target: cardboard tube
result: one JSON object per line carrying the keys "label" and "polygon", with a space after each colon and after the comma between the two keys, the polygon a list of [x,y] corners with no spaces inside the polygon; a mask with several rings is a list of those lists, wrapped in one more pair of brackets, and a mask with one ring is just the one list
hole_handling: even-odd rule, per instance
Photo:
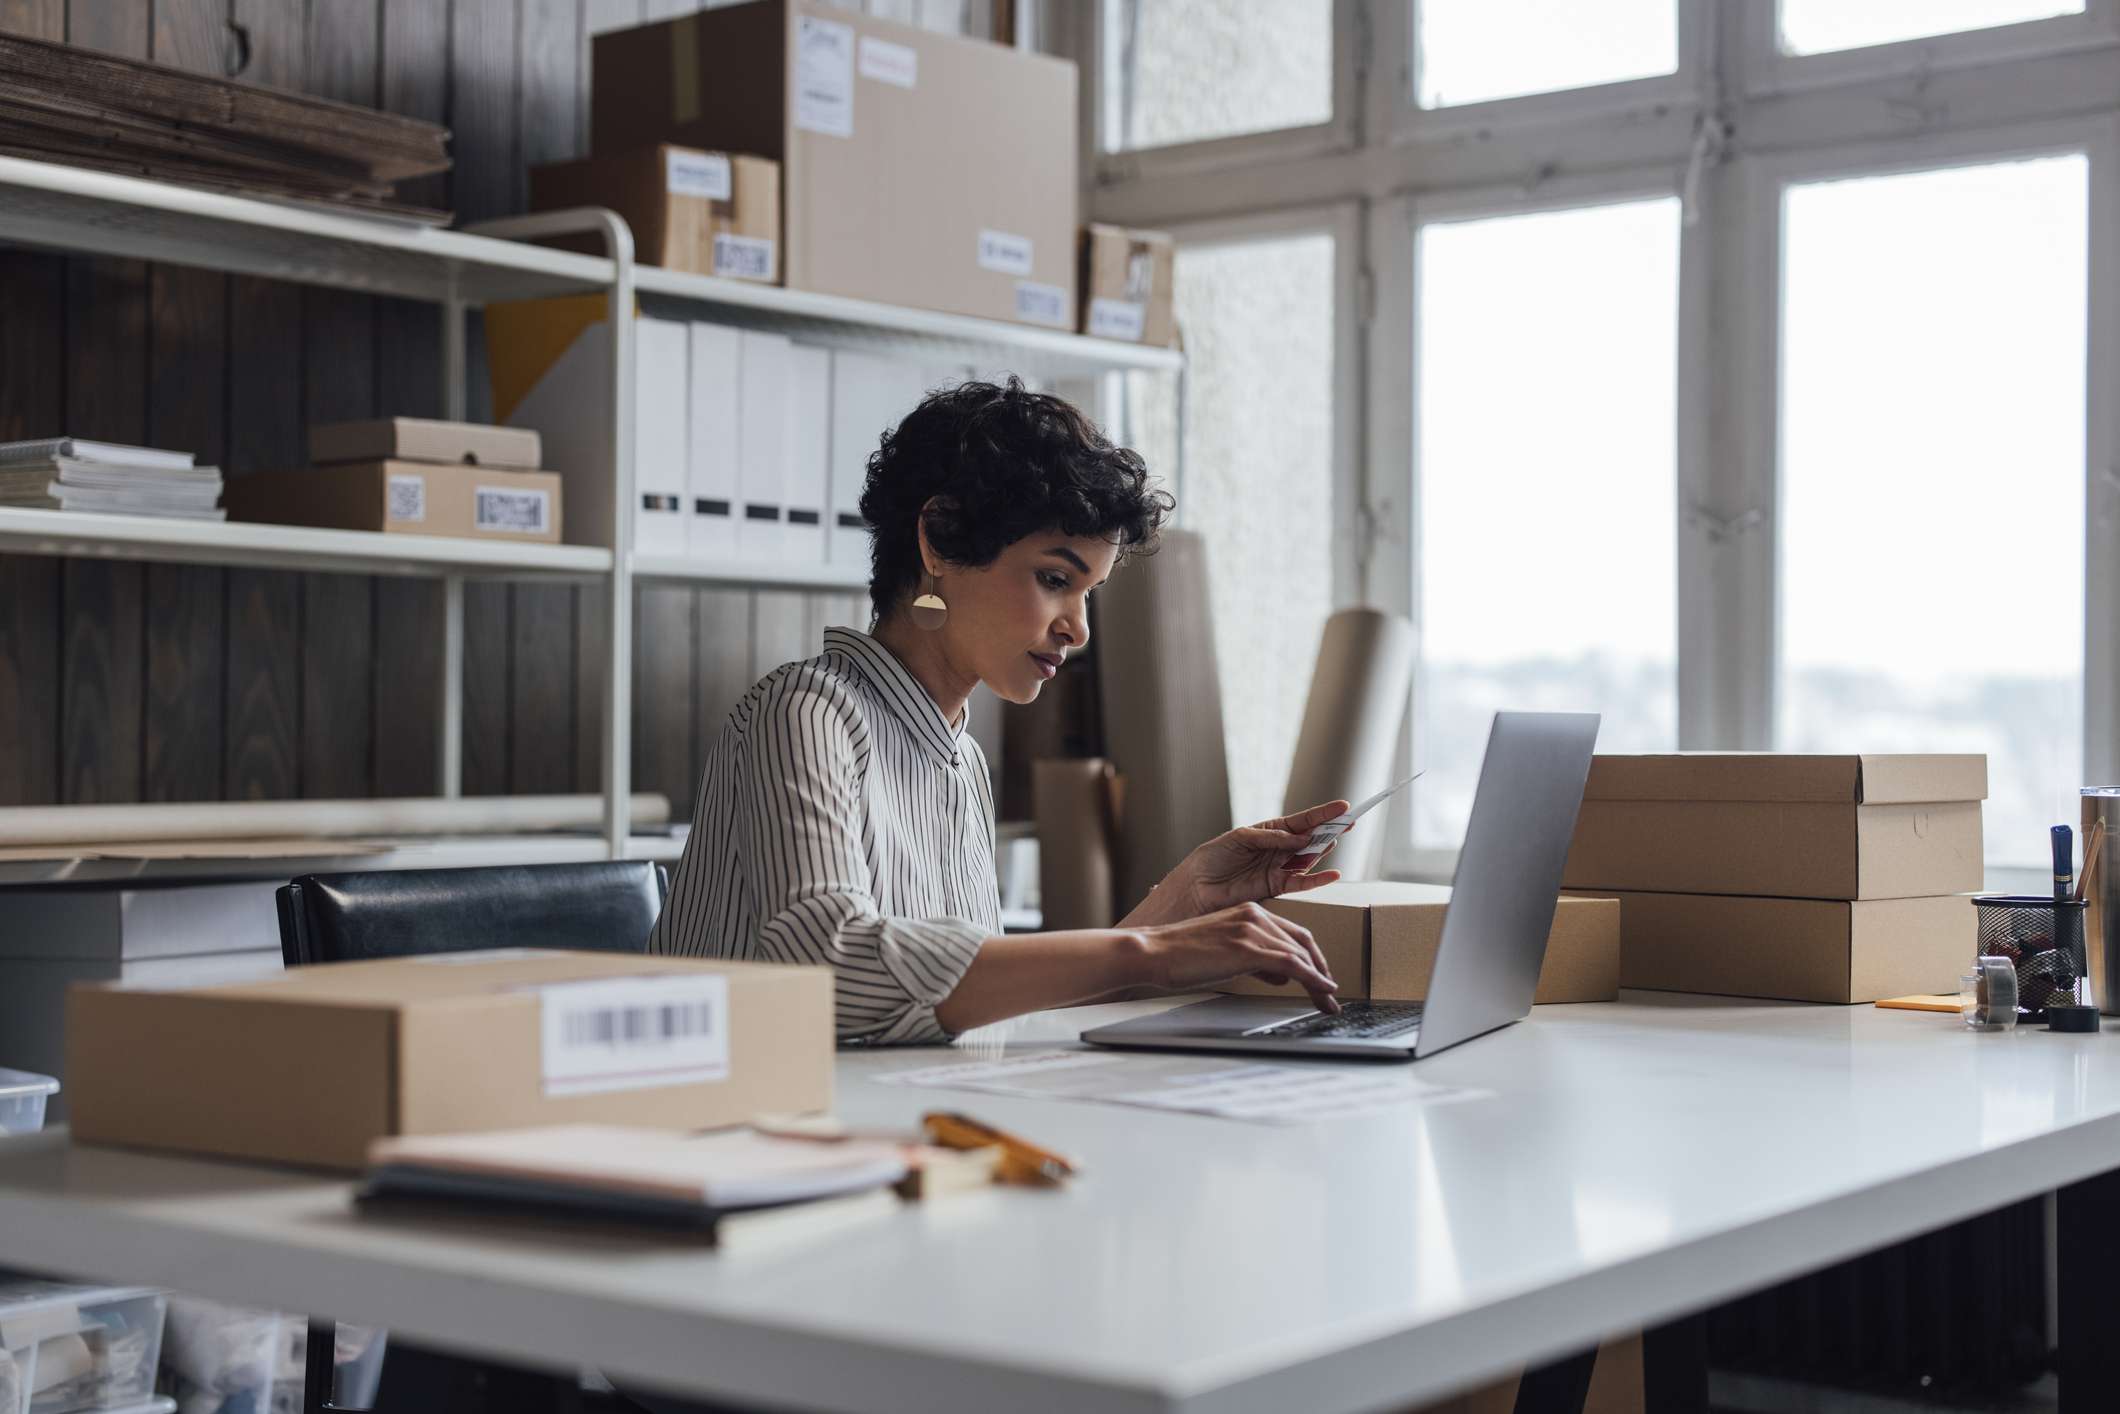
{"label": "cardboard tube", "polygon": [[1110,927],[1115,920],[1113,862],[1115,791],[1114,767],[1103,758],[1039,760],[1033,766],[1034,812],[1039,845],[1040,903],[1045,931]]}
{"label": "cardboard tube", "polygon": [[[56,844],[106,844],[147,841],[292,837],[431,836],[598,829],[604,821],[602,795],[554,795],[85,805],[0,809],[0,847]],[[656,827],[670,821],[668,797],[653,792],[632,795],[632,819],[637,826]]]}
{"label": "cardboard tube", "polygon": [[[1358,801],[1392,784],[1393,763],[1401,727],[1411,696],[1416,634],[1411,620],[1376,609],[1354,608],[1331,615],[1323,629],[1316,666],[1294,754],[1283,809],[1291,812],[1337,798]],[[1370,814],[1344,838],[1327,865],[1354,879],[1375,877],[1389,804]]]}

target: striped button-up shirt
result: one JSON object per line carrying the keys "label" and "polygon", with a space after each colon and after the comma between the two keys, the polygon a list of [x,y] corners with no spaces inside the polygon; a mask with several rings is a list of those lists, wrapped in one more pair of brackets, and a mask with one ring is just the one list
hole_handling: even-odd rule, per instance
{"label": "striped button-up shirt", "polygon": [[701,783],[690,836],[649,947],[655,953],[830,965],[836,976],[836,1031],[841,1042],[879,1044],[945,1040],[933,1008],[954,989],[984,940],[1001,932],[994,860],[994,806],[986,762],[976,741],[949,720],[909,671],[875,638],[833,627],[819,656],[784,666],[759,682],[737,706],[717,736]]}

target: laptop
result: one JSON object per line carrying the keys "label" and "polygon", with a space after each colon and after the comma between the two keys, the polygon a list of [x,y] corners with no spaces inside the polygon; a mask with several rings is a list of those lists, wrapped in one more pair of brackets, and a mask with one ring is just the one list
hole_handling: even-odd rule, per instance
{"label": "laptop", "polygon": [[1598,715],[1502,712],[1494,718],[1425,1003],[1348,1000],[1338,1015],[1318,1011],[1307,999],[1223,996],[1083,1032],[1081,1040],[1101,1046],[1133,1049],[1297,1054],[1350,1059],[1407,1060],[1428,1056],[1526,1017],[1532,1005],[1599,725]]}

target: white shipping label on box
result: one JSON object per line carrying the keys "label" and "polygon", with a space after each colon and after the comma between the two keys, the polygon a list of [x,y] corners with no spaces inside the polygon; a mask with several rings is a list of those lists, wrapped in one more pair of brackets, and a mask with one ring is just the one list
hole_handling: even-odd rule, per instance
{"label": "white shipping label on box", "polygon": [[1029,276],[1034,270],[1034,243],[1029,237],[983,228],[978,235],[977,263],[983,268],[1014,276]]}
{"label": "white shipping label on box", "polygon": [[918,52],[909,46],[870,36],[863,36],[859,42],[859,71],[863,77],[907,89],[916,88],[918,80]]}
{"label": "white shipping label on box", "polygon": [[391,522],[416,523],[425,521],[425,479],[421,475],[392,474],[387,477],[386,500],[386,518]]}
{"label": "white shipping label on box", "polygon": [[664,975],[598,979],[539,987],[543,1094],[552,1097],[720,1081],[729,1075],[729,1017],[727,979],[721,976]]}
{"label": "white shipping label on box", "polygon": [[1091,301],[1088,320],[1088,331],[1092,336],[1135,342],[1142,338],[1145,327],[1145,307],[1136,301],[1096,298]]}
{"label": "white shipping label on box", "polygon": [[474,531],[546,535],[550,529],[550,493],[540,489],[502,488],[480,486],[475,489],[474,508]]}
{"label": "white shipping label on box", "polygon": [[775,241],[768,239],[748,237],[724,233],[715,235],[713,245],[713,273],[718,276],[764,281],[770,281],[774,274]]}
{"label": "white shipping label on box", "polygon": [[853,82],[855,58],[855,34],[851,25],[807,16],[798,17],[795,63],[795,126],[800,129],[843,138],[853,136]]}
{"label": "white shipping label on box", "polygon": [[724,201],[730,199],[732,192],[731,162],[725,155],[670,149],[666,158],[666,187],[669,194]]}
{"label": "white shipping label on box", "polygon": [[1062,287],[1019,280],[1015,288],[1017,316],[1024,321],[1055,326],[1066,326],[1068,294]]}

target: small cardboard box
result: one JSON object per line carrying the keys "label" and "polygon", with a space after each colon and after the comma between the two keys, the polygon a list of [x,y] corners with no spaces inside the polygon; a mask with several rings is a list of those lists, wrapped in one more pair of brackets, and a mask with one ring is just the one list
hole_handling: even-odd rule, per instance
{"label": "small cardboard box", "polygon": [[561,539],[561,479],[556,473],[494,470],[486,467],[386,460],[232,478],[223,494],[233,520],[332,528],[554,543]]}
{"label": "small cardboard box", "polygon": [[1976,952],[1976,913],[1966,896],[1846,901],[1649,893],[1616,893],[1622,930],[1620,983],[1627,987],[1831,1003],[1864,1003],[1909,993],[1951,993]]}
{"label": "small cardboard box", "polygon": [[[1451,890],[1446,887],[1385,881],[1350,881],[1272,900],[1265,907],[1310,929],[1343,996],[1388,1000],[1424,1000]],[[1557,907],[1534,1000],[1540,1004],[1615,1000],[1620,976],[1620,908],[1606,900],[1563,899]],[[1246,976],[1225,984],[1218,990],[1245,995],[1303,995],[1299,986],[1274,986]]]}
{"label": "small cardboard box", "polygon": [[[633,234],[638,262],[675,270],[775,284],[780,282],[780,175],[778,163],[760,157],[660,144],[631,151],[530,168],[530,208],[536,212],[588,206],[609,208],[625,219]],[[569,238],[555,243],[601,251],[601,242]]]}
{"label": "small cardboard box", "polygon": [[1077,73],[1071,62],[866,16],[820,0],[755,0],[596,36],[593,49],[591,152],[599,157],[661,143],[756,154],[781,164],[783,271],[789,288],[1074,331],[1078,225]]}
{"label": "small cardboard box", "polygon": [[318,465],[396,460],[534,471],[542,467],[540,438],[535,431],[484,424],[406,417],[321,424],[309,430],[310,459]]}
{"label": "small cardboard box", "polygon": [[505,949],[308,967],[241,984],[176,990],[88,984],[71,989],[67,1010],[67,1078],[74,1137],[80,1141],[199,1152],[338,1169],[360,1169],[370,1142],[380,1137],[587,1122],[698,1129],[743,1122],[760,1113],[829,1110],[833,1076],[833,989],[830,969],[631,955]]}
{"label": "small cardboard box", "polygon": [[1081,333],[1160,347],[1176,345],[1177,332],[1174,314],[1174,242],[1168,234],[1092,223],[1083,229],[1081,266],[1083,317]]}
{"label": "small cardboard box", "polygon": [[1845,900],[1925,897],[1969,892],[1983,887],[1981,802],[1988,793],[1983,755],[1792,755],[1733,753],[1680,753],[1642,756],[1599,755],[1593,761],[1564,878],[1564,888],[1602,893],[1635,891]]}

